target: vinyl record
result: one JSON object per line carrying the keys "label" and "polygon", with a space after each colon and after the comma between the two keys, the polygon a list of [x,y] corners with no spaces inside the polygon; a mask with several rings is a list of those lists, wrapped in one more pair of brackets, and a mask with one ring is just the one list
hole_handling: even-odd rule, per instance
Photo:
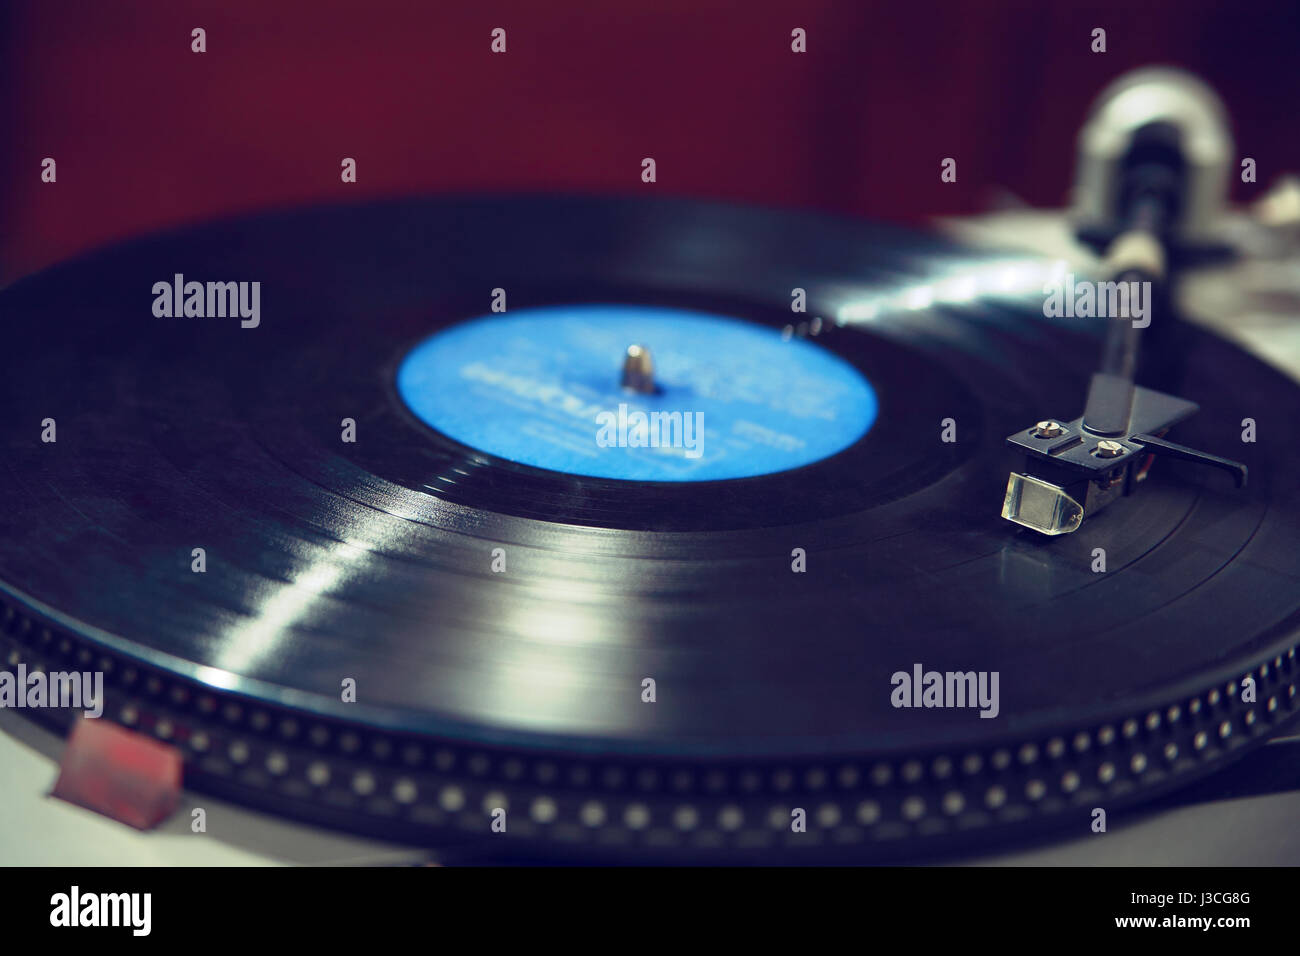
{"label": "vinyl record", "polygon": [[[899,857],[1053,824],[1085,827],[1091,807],[1129,804],[1204,773],[1295,714],[1300,593],[1300,458],[1292,421],[1296,384],[1215,337],[1173,322],[1152,339],[1150,381],[1202,406],[1171,438],[1239,457],[1251,468],[1246,489],[1180,462],[1160,460],[1143,487],[1061,538],[1043,538],[998,516],[1010,467],[1005,436],[1041,418],[1077,416],[1101,345],[1089,322],[1042,316],[1043,261],[966,249],[926,234],[810,215],[677,201],[490,197],[313,209],[210,225],[107,249],[4,290],[0,575],[9,662],[106,670],[110,717],[182,748],[189,781],[303,817],[413,840],[498,839],[515,855],[690,859]],[[599,445],[592,411],[624,405],[703,412],[702,452]],[[979,706],[900,706],[898,674],[996,674],[996,699]],[[629,345],[650,349],[658,392],[632,396],[618,386]],[[210,283],[243,283],[245,307],[257,282],[257,309],[210,314]],[[1258,441],[1241,442],[1244,418],[1257,422]]]}

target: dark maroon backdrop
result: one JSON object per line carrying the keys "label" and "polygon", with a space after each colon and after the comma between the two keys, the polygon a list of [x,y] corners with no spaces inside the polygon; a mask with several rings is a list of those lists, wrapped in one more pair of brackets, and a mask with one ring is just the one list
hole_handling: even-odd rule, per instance
{"label": "dark maroon backdrop", "polygon": [[[347,3],[308,0],[125,0],[111,3],[41,0],[9,6],[0,58],[0,277],[7,280],[94,245],[154,228],[271,206],[412,192],[518,189],[687,194],[758,203],[809,206],[900,220],[981,209],[999,185],[1036,204],[1061,204],[1067,196],[1075,132],[1091,97],[1113,76],[1135,66],[1164,62],[1189,66],[1217,87],[1230,105],[1241,155],[1258,159],[1261,182],[1235,188],[1243,200],[1300,160],[1296,108],[1300,98],[1300,2],[1165,0],[1095,3],[965,2],[710,2],[706,0]],[[345,155],[358,159],[359,183],[341,184],[338,165]],[[958,183],[941,184],[938,164],[946,155],[958,158]],[[658,183],[640,183],[640,160],[649,155],[658,161]],[[1107,28],[1108,53],[1090,53],[1090,30]],[[493,27],[507,29],[508,53],[489,52]],[[790,52],[790,30],[808,30],[808,53]],[[57,159],[58,183],[40,183],[40,161]],[[191,53],[190,30],[206,28],[208,52]]]}

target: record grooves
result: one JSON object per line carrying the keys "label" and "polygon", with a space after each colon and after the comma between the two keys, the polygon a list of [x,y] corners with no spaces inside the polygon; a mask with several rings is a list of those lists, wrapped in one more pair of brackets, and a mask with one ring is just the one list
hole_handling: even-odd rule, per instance
{"label": "record grooves", "polygon": [[[105,669],[111,717],[182,748],[189,781],[306,818],[430,843],[489,835],[492,807],[509,807],[513,855],[566,846],[577,856],[635,846],[656,857],[733,859],[785,847],[796,858],[897,858],[1059,824],[1098,806],[1130,806],[1209,771],[1295,717],[1300,614],[1300,455],[1283,419],[1260,419],[1270,438],[1241,448],[1252,480],[1241,492],[1180,462],[1160,461],[1143,490],[1065,537],[1046,539],[1003,522],[996,511],[1007,473],[1004,440],[1032,409],[1073,417],[1100,344],[1080,323],[1046,318],[985,278],[1034,266],[908,231],[814,216],[685,202],[485,197],[315,209],[217,224],[106,250],[0,292],[6,327],[0,568],[6,661]],[[535,468],[451,439],[412,411],[398,389],[398,370],[416,345],[482,315],[496,287],[509,291],[508,312],[634,307],[723,316],[824,350],[863,377],[880,403],[869,429],[842,451],[795,468],[717,481],[630,481]],[[1246,416],[1294,406],[1294,383],[1215,337],[1179,326],[1156,371],[1202,410],[1175,433],[1179,441],[1221,448]],[[262,323],[149,315],[147,289],[172,275],[262,281]],[[891,705],[891,674],[917,667],[1000,674],[999,719],[962,709]],[[751,374],[756,390],[793,373],[711,355],[719,388]],[[818,327],[791,321],[790,294],[802,287]],[[933,290],[969,280],[975,294],[934,299]],[[58,420],[58,443],[41,444],[35,422]],[[807,809],[808,834],[788,832],[794,807]],[[356,680],[357,703],[339,700],[342,679]],[[206,571],[191,573],[192,548],[206,549]],[[357,441],[340,442],[340,421],[354,421]],[[794,550],[806,552],[807,572],[791,573]],[[956,421],[957,441],[939,439],[945,419]],[[645,677],[658,687],[654,704],[640,698]]]}

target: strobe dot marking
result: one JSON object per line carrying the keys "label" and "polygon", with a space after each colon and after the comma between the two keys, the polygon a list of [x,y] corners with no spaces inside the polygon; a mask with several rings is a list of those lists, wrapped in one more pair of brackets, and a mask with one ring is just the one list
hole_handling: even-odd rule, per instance
{"label": "strobe dot marking", "polygon": [[552,822],[557,818],[558,810],[555,800],[545,796],[539,796],[533,802],[531,809],[531,817],[538,823],[547,824]]}
{"label": "strobe dot marking", "polygon": [[644,804],[633,803],[626,808],[624,814],[624,823],[630,830],[642,830],[650,824],[650,811]]}
{"label": "strobe dot marking", "polygon": [[416,785],[410,779],[402,778],[396,781],[393,786],[393,799],[397,802],[406,805],[413,804],[418,797],[418,791]]}
{"label": "strobe dot marking", "polygon": [[681,806],[676,809],[673,814],[673,822],[677,829],[684,831],[689,831],[694,829],[698,825],[699,819],[698,813],[693,806]]}

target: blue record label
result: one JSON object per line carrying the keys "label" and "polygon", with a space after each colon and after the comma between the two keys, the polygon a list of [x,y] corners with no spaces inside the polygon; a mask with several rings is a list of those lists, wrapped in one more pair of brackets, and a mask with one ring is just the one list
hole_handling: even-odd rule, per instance
{"label": "blue record label", "polygon": [[[525,309],[477,318],[438,332],[416,345],[399,366],[396,385],[401,398],[421,421],[457,441],[491,455],[548,470],[604,478],[658,482],[703,481],[759,476],[804,466],[836,454],[860,439],[876,420],[878,402],[872,387],[854,366],[809,340],[784,338],[777,330],[728,317],[669,308],[616,305],[580,305]],[[634,344],[648,350],[653,366],[653,393],[634,392],[621,386],[625,355]]]}

